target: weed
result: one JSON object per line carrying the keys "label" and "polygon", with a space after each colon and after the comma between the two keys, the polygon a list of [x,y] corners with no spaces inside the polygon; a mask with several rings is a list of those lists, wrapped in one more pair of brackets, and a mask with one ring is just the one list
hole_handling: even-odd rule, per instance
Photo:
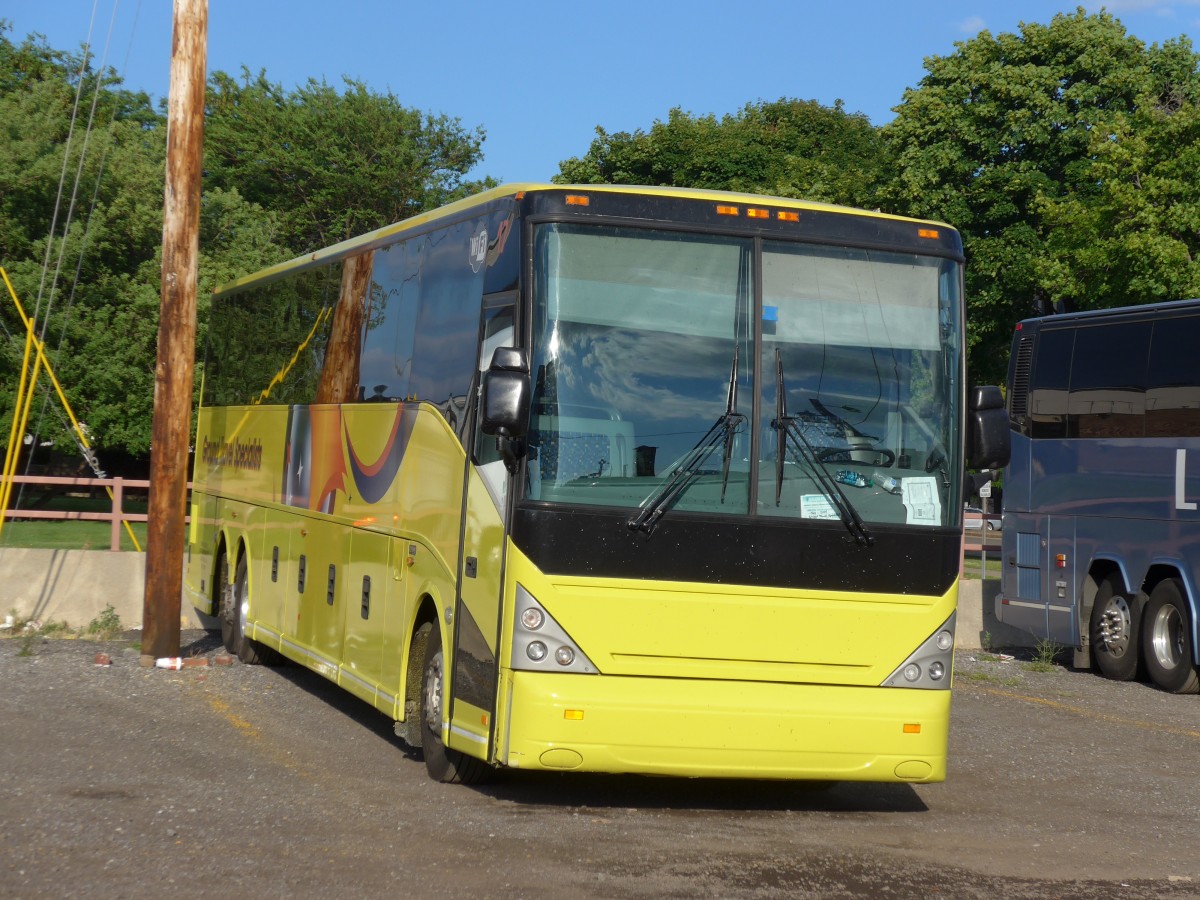
{"label": "weed", "polygon": [[122,628],[119,616],[110,603],[86,626],[86,635],[99,640],[109,640],[119,634]]}
{"label": "weed", "polygon": [[1029,671],[1045,673],[1056,671],[1056,659],[1061,649],[1060,645],[1051,639],[1039,639],[1034,649],[1033,659],[1025,664],[1024,668]]}

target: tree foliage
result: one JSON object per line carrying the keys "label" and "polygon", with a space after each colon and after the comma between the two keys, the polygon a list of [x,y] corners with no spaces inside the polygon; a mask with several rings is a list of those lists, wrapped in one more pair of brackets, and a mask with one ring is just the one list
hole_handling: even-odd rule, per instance
{"label": "tree foliage", "polygon": [[[51,48],[40,35],[13,43],[8,23],[0,20],[0,259],[29,315],[36,316],[55,370],[72,405],[98,446],[144,457],[150,447],[160,295],[166,117],[144,93],[124,91],[114,71],[94,71],[88,58]],[[494,183],[466,181],[466,173],[481,160],[482,129],[465,130],[458,120],[405,108],[390,94],[379,95],[350,80],[342,92],[316,81],[289,92],[265,79],[214,72],[209,79],[206,122],[206,160],[201,213],[197,340],[202,355],[210,290],[237,277],[442,204]],[[7,296],[0,299],[0,427],[8,441],[26,331]],[[66,448],[75,443],[54,401],[35,404],[30,429]],[[94,99],[96,115],[87,122]]]}
{"label": "tree foliage", "polygon": [[880,134],[863,115],[846,113],[840,100],[831,109],[816,102],[788,99],[747,105],[734,116],[696,116],[678,109],[671,110],[666,122],[656,121],[648,132],[610,134],[601,127],[586,156],[565,160],[554,180],[560,183],[620,183],[732,190],[861,206],[874,204],[874,195],[889,170],[888,156]]}
{"label": "tree foliage", "polygon": [[1198,62],[1186,40],[1147,48],[1108,13],[1090,15],[1081,9],[1054,17],[1049,24],[1023,24],[1018,34],[979,33],[949,56],[926,59],[926,77],[908,93],[884,133],[898,160],[896,176],[885,195],[885,204],[896,211],[944,219],[962,229],[968,260],[970,366],[977,381],[1003,379],[1013,325],[1019,318],[1055,309],[1112,306],[1178,296],[1196,276],[1181,277],[1178,267],[1196,236],[1185,238],[1187,216],[1179,205],[1196,203],[1196,183],[1187,184],[1179,153],[1194,160],[1195,130]]}

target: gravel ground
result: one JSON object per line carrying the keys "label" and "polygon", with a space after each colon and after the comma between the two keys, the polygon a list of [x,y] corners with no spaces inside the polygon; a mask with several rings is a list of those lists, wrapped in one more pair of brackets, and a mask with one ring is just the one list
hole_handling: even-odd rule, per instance
{"label": "gravel ground", "polygon": [[[961,653],[957,660],[950,775],[945,785],[808,785],[512,773],[481,789],[441,785],[427,779],[423,765],[392,733],[389,720],[303,669],[216,665],[220,641],[206,632],[186,632],[182,652],[211,664],[175,671],[142,668],[128,641],[0,639],[0,897],[160,897],[176,891],[192,896],[317,897],[331,894],[520,897],[751,897],[1176,898],[1200,896],[1200,860],[1194,831],[1200,818],[1200,697],[1172,697],[1143,684],[1117,684],[1055,665],[1038,672],[1027,660]],[[111,665],[95,665],[99,652],[111,656]]]}

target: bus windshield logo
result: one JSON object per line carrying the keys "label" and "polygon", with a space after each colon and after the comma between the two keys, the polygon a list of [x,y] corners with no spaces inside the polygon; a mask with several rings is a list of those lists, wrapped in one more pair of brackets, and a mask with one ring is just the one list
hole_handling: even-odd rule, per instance
{"label": "bus windshield logo", "polygon": [[486,260],[488,249],[488,233],[486,228],[480,228],[482,229],[471,238],[470,247],[470,265],[473,273],[478,273]]}

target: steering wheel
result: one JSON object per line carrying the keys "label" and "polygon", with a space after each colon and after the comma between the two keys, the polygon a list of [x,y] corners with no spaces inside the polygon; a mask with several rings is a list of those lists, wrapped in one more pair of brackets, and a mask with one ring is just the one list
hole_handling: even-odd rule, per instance
{"label": "steering wheel", "polygon": [[896,457],[895,453],[885,448],[856,448],[852,449],[846,448],[821,448],[816,454],[819,461],[824,462],[830,461],[856,463],[862,463],[862,461],[853,459],[850,453],[867,453],[874,454],[882,460],[868,464],[885,468],[890,467],[894,464]]}

